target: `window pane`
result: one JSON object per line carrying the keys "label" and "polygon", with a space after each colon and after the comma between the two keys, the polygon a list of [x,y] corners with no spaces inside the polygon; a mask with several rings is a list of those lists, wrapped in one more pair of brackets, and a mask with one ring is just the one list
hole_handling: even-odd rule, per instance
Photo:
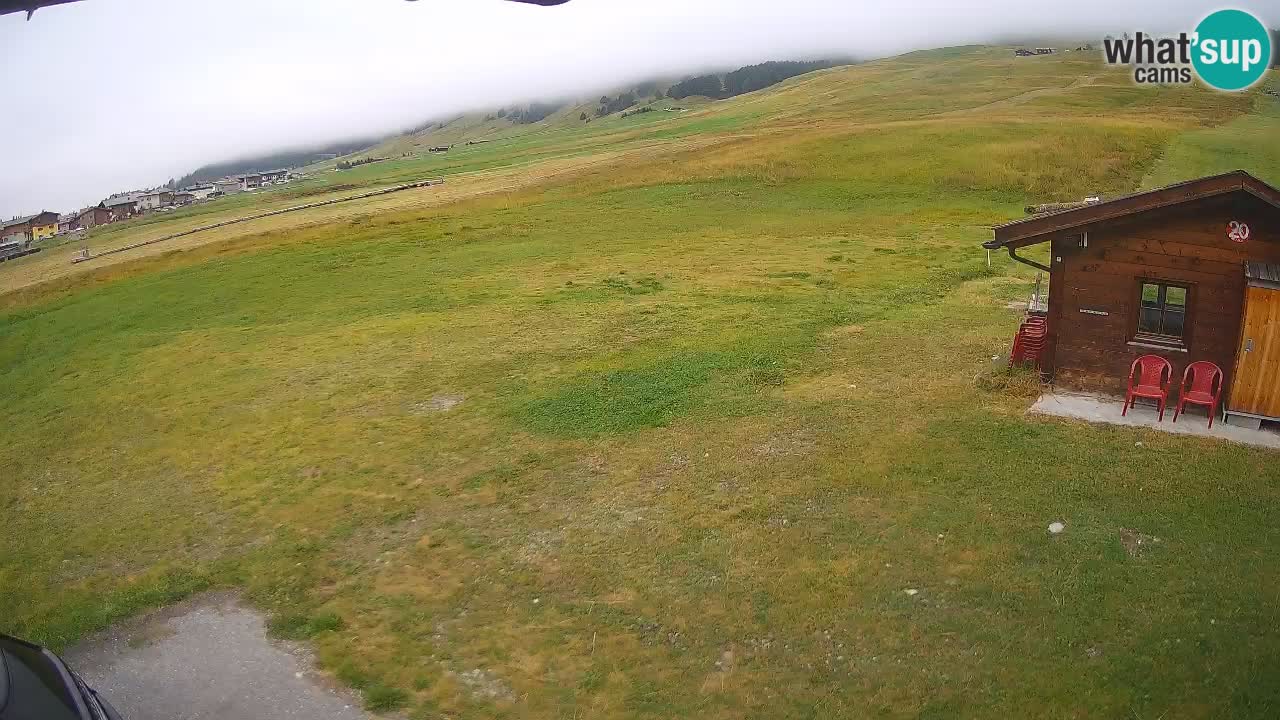
{"label": "window pane", "polygon": [[1142,333],[1157,334],[1161,334],[1161,311],[1157,308],[1153,308],[1143,307],[1140,313],[1138,331]]}
{"label": "window pane", "polygon": [[1160,339],[1181,341],[1185,333],[1186,313],[1189,290],[1185,287],[1156,282],[1142,282],[1140,286],[1140,304],[1138,321],[1136,330],[1138,334]]}

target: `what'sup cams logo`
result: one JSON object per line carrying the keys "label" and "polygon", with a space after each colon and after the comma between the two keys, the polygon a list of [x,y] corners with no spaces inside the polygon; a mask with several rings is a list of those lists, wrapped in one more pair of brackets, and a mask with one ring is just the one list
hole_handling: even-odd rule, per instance
{"label": "what'sup cams logo", "polygon": [[1108,37],[1104,41],[1104,56],[1109,65],[1132,65],[1134,82],[1144,85],[1190,84],[1194,75],[1213,88],[1224,91],[1237,91],[1249,88],[1265,75],[1274,51],[1272,37],[1262,22],[1250,13],[1233,9],[1223,9],[1210,14],[1199,23],[1193,33],[1184,32],[1172,37],[1153,37],[1138,31],[1132,38],[1127,34],[1121,39]]}

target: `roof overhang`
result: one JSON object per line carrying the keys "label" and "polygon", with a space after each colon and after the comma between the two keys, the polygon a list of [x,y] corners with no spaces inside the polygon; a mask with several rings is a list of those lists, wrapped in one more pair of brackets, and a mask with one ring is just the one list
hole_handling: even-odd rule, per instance
{"label": "roof overhang", "polygon": [[23,12],[28,13],[28,17],[37,9],[44,7],[78,1],[76,0],[0,0],[0,15],[18,12]]}
{"label": "roof overhang", "polygon": [[[77,0],[0,0],[0,15],[22,12],[28,13],[28,18],[38,9],[45,7],[79,1]],[[561,5],[569,0],[512,0],[516,2],[546,6]]]}
{"label": "roof overhang", "polygon": [[1280,191],[1242,170],[1238,170],[1220,175],[1210,176],[1072,209],[1027,218],[995,226],[995,239],[982,244],[986,249],[1013,248],[1045,242],[1054,234],[1088,226],[1148,211],[1235,192],[1244,192],[1254,196],[1276,208],[1280,208]]}

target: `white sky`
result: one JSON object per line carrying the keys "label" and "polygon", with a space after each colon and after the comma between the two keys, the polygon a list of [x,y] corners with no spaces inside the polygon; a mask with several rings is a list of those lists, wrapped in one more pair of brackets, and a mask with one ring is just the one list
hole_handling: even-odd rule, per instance
{"label": "white sky", "polygon": [[[1196,0],[1086,0],[1048,5],[1034,0],[996,0],[986,3],[895,0],[576,0],[550,8],[493,0],[86,0],[38,11],[29,23],[19,14],[0,17],[0,217],[48,209],[64,212],[98,201],[112,192],[159,184],[208,163],[261,152],[394,130],[456,112],[601,89],[651,76],[780,59],[809,59],[838,53],[869,57],[1011,36],[1066,35],[1093,37],[1130,30],[1189,30],[1218,4]],[[1280,6],[1269,2],[1234,2],[1274,26],[1280,23]]]}

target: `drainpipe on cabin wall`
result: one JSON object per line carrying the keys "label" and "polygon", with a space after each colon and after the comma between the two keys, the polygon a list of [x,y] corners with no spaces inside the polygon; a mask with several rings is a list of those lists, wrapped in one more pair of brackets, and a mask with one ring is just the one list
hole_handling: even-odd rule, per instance
{"label": "drainpipe on cabin wall", "polygon": [[[1044,350],[1048,351],[1037,360],[1037,370],[1042,382],[1052,382],[1054,374],[1052,369],[1056,346],[1056,332],[1055,323],[1049,322],[1047,329],[1047,336]],[[1034,268],[1040,271],[1052,274],[1051,268],[1047,266],[1020,256],[1016,252],[1017,248],[1010,245],[1003,245],[1011,259],[1018,262]],[[990,246],[984,243],[987,250],[998,249],[1003,246],[997,242],[993,242]],[[1050,305],[1048,298],[1046,298],[1046,305]],[[1048,317],[1052,317],[1051,311]]]}
{"label": "drainpipe on cabin wall", "polygon": [[1047,266],[1020,256],[1016,254],[1016,248],[1012,246],[1005,246],[1010,258],[1016,261],[1045,272],[1051,272],[1051,268]]}

